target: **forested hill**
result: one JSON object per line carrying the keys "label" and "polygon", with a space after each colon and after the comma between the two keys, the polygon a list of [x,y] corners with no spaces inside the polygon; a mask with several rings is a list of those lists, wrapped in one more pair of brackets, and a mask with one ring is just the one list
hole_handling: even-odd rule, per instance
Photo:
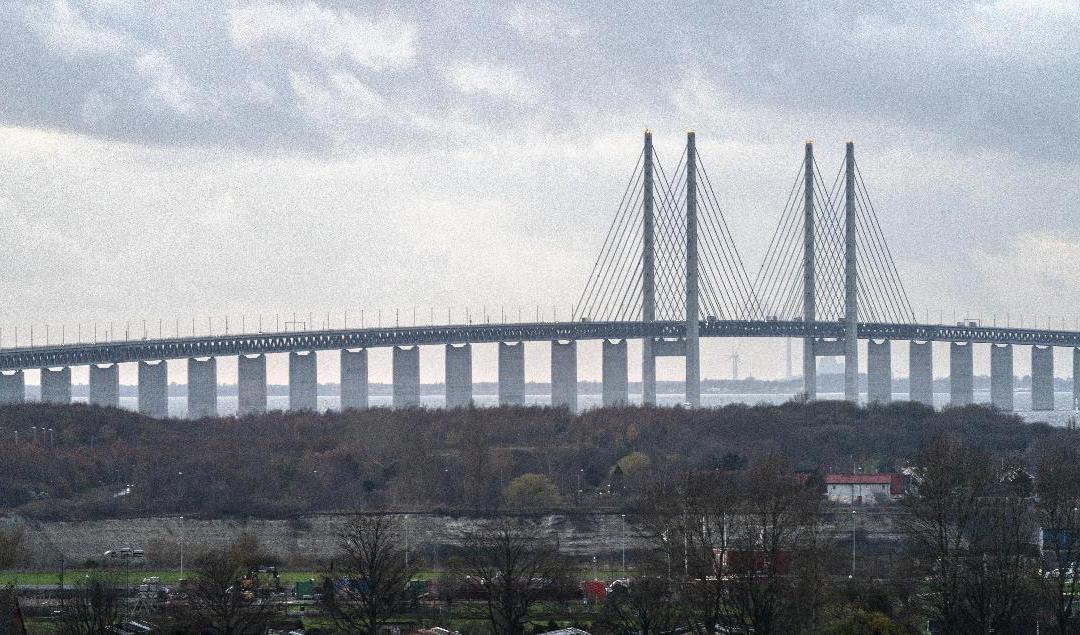
{"label": "forested hill", "polygon": [[0,408],[5,460],[0,461],[0,507],[41,518],[66,519],[159,514],[278,517],[307,512],[346,509],[487,510],[516,505],[542,505],[548,508],[632,509],[646,484],[690,468],[743,469],[763,454],[783,454],[797,469],[809,471],[850,470],[854,462],[867,471],[897,467],[918,456],[936,436],[947,435],[1032,466],[1046,449],[1075,443],[1075,433],[975,406],[936,412],[911,402],[861,408],[837,401],[700,409],[623,407],[592,410],[576,415],[565,410],[536,407],[448,410],[373,410],[323,414],[273,412],[258,416],[190,421],[150,419],[128,411],[79,405],[24,404]]}

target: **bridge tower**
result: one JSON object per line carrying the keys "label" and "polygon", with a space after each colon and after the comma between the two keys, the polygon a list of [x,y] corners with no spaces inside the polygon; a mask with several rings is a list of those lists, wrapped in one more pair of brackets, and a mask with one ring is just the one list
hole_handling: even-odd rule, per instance
{"label": "bridge tower", "polygon": [[857,334],[858,312],[857,281],[857,242],[854,145],[850,140],[846,145],[845,158],[845,328],[844,337],[845,377],[845,400],[853,402],[858,401],[858,343]]}
{"label": "bridge tower", "polygon": [[696,145],[695,132],[689,131],[687,135],[686,158],[686,289],[685,297],[686,341],[685,368],[685,400],[692,407],[700,406],[699,292],[698,278],[699,274],[698,259],[697,178]]}
{"label": "bridge tower", "polygon": [[[642,322],[654,322],[656,315],[655,280],[655,242],[653,140],[651,130],[647,129],[644,134],[643,187],[643,210],[642,281]],[[642,394],[644,404],[656,404],[656,363],[653,345],[654,337],[644,337],[643,341]]]}
{"label": "bridge tower", "polygon": [[[804,260],[803,275],[803,321],[808,324],[816,320],[815,275],[814,178],[814,158],[812,140],[805,143],[804,162],[804,241],[803,256]],[[817,397],[816,380],[816,363],[815,340],[812,336],[804,339],[803,360],[804,393],[809,400]]]}
{"label": "bridge tower", "polygon": [[[642,339],[642,402],[656,404],[656,358],[661,357],[683,357],[685,362],[685,402],[694,408],[701,403],[700,337],[724,322],[760,318],[760,308],[741,258],[696,143],[696,134],[688,130],[684,149],[671,171],[667,170],[655,151],[652,132],[646,129],[642,151],[595,264],[576,307],[582,321],[635,321],[647,325],[639,335]],[[621,349],[606,345],[603,379],[607,395],[624,394],[626,362]]]}

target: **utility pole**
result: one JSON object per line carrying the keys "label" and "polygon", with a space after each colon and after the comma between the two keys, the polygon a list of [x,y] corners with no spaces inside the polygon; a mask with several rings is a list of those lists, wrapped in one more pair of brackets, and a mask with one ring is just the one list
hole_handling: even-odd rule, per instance
{"label": "utility pole", "polygon": [[[808,325],[816,320],[815,266],[814,187],[814,162],[812,140],[805,143],[804,168],[804,241],[803,322]],[[816,358],[814,348],[814,338],[811,336],[804,338],[803,353],[803,365],[804,393],[808,399],[816,399]]]}
{"label": "utility pole", "polygon": [[699,307],[697,233],[696,152],[695,132],[689,131],[687,135],[686,158],[686,307],[685,398],[690,407],[700,407]]}

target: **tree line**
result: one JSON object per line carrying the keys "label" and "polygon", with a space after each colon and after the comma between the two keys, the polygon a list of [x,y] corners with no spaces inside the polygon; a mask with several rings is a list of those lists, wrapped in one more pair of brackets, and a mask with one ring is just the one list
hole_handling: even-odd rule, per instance
{"label": "tree line", "polygon": [[842,402],[789,403],[780,405],[733,405],[712,409],[628,407],[596,409],[578,413],[543,407],[388,410],[306,413],[272,412],[255,416],[212,418],[194,421],[150,419],[128,411],[80,405],[23,404],[0,407],[0,432],[6,456],[0,464],[0,507],[38,518],[66,520],[163,514],[215,517],[276,517],[343,509],[436,511],[526,509],[603,509],[632,512],[640,506],[646,483],[689,470],[745,467],[752,456],[774,453],[785,456],[794,469],[811,472],[849,471],[854,463],[866,471],[892,470],[908,462],[938,436],[948,435],[980,449],[1015,457],[1031,470],[1046,449],[1056,447],[1065,431],[1041,424],[1024,424],[1018,417],[977,406],[936,411],[911,402],[861,408]]}

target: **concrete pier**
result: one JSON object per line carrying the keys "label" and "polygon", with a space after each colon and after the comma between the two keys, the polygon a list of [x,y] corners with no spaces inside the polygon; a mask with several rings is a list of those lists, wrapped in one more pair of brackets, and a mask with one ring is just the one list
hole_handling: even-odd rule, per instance
{"label": "concrete pier", "polygon": [[998,409],[1011,412],[1014,408],[1014,374],[1013,349],[1011,345],[1001,345],[991,344],[991,404]]}
{"label": "concrete pier", "polygon": [[1031,394],[1032,410],[1039,411],[1048,411],[1054,409],[1054,370],[1053,347],[1031,346]]}
{"label": "concrete pier", "polygon": [[8,404],[23,403],[25,400],[25,376],[22,370],[6,371],[0,372],[0,404]]}
{"label": "concrete pier", "polygon": [[301,352],[289,352],[289,410],[318,412],[317,393],[317,353],[313,351]]}
{"label": "concrete pier", "polygon": [[137,368],[137,408],[139,413],[156,418],[164,418],[168,416],[168,369],[167,362],[163,360],[155,362],[139,361]]}
{"label": "concrete pier", "polygon": [[369,405],[368,369],[368,349],[351,350],[345,349],[341,351],[340,366],[340,406],[342,410],[353,409],[366,409]]}
{"label": "concrete pier", "polygon": [[520,405],[524,403],[525,389],[524,354],[525,347],[523,341],[515,344],[499,342],[498,347],[498,389],[500,405]]}
{"label": "concrete pier", "polygon": [[419,406],[420,402],[419,388],[420,384],[419,373],[419,345],[408,348],[394,346],[392,354],[393,394],[392,401],[394,408],[403,408]]}
{"label": "concrete pier", "polygon": [[1075,411],[1080,403],[1080,348],[1073,348],[1072,363],[1073,369],[1072,380],[1073,390],[1072,397],[1073,401],[1072,406]]}
{"label": "concrete pier", "polygon": [[933,407],[933,351],[931,342],[923,342],[911,341],[909,345],[909,399]]}
{"label": "concrete pier", "polygon": [[104,365],[90,364],[89,372],[88,402],[92,405],[119,407],[119,364]]}
{"label": "concrete pier", "polygon": [[237,375],[238,399],[237,414],[241,416],[262,413],[267,410],[267,384],[266,355],[261,354],[249,356],[240,354],[237,359]]}
{"label": "concrete pier", "polygon": [[192,419],[217,416],[217,375],[216,358],[199,359],[195,358],[188,358],[188,390],[187,399],[188,407],[187,418]]}
{"label": "concrete pier", "polygon": [[551,342],[551,402],[553,407],[565,406],[573,412],[577,410],[577,371],[576,342],[572,340],[563,342],[555,341]]}
{"label": "concrete pier", "polygon": [[43,368],[41,372],[40,382],[41,390],[41,401],[46,403],[67,404],[71,403],[71,371],[69,366],[57,369]]}
{"label": "concrete pier", "polygon": [[[473,402],[472,369],[472,357],[471,344],[467,343],[462,345],[447,344],[445,348],[445,402],[446,408],[458,408],[471,406]],[[500,393],[502,386],[500,371]]]}
{"label": "concrete pier", "polygon": [[973,403],[973,344],[969,342],[964,343],[952,342],[950,346],[950,406],[963,406]]}
{"label": "concrete pier", "polygon": [[628,401],[628,379],[627,346],[626,339],[613,342],[606,339],[602,343],[602,406],[626,405]]}
{"label": "concrete pier", "polygon": [[868,382],[868,402],[889,403],[892,397],[891,341],[887,340],[880,342],[868,340],[868,364],[867,368]]}

